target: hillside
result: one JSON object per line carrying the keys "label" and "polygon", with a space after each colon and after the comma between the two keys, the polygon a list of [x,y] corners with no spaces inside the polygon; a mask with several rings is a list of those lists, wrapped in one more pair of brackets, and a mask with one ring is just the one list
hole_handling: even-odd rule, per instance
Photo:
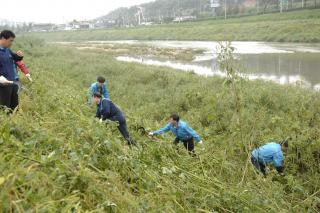
{"label": "hillside", "polygon": [[[106,53],[95,51],[80,51],[70,48],[55,47],[33,39],[19,41],[15,49],[21,48],[26,51],[26,62],[33,72],[35,82],[31,85],[24,82],[28,90],[22,93],[21,110],[11,117],[0,112],[0,200],[0,212],[202,212],[316,212],[320,210],[319,186],[320,158],[319,151],[320,97],[318,93],[296,87],[283,86],[258,81],[250,82],[243,80],[237,83],[239,90],[237,105],[234,94],[224,79],[200,77],[192,74],[180,73],[170,69],[117,62]],[[106,76],[112,98],[126,113],[130,130],[139,144],[138,148],[128,149],[113,125],[103,126],[93,119],[95,109],[87,106],[85,98],[88,86],[100,74]],[[196,146],[198,157],[191,158],[182,147],[177,151],[171,144],[173,137],[169,134],[154,140],[138,132],[139,126],[152,130],[163,126],[171,112],[178,112],[202,136],[205,143],[205,151]],[[287,137],[292,137],[290,148],[286,156],[286,178],[279,178],[273,170],[265,181],[256,174],[249,161],[250,150],[270,140],[280,140]]]}
{"label": "hillside", "polygon": [[310,8],[316,8],[320,6],[319,0],[309,1],[305,1],[297,0],[283,1],[282,8],[279,0],[230,0],[226,1],[222,0],[213,0],[217,8],[212,8],[211,5],[210,0],[156,0],[144,4],[119,8],[103,16],[96,19],[103,22],[114,21],[120,26],[127,25],[139,25],[138,15],[142,22],[147,22],[162,23],[169,22],[179,17],[187,16],[199,19],[217,17],[224,17],[226,12],[227,16],[237,16],[263,14],[276,12],[285,11],[289,11]]}
{"label": "hillside", "polygon": [[313,10],[308,10],[284,13],[282,14],[272,14],[255,16],[238,18],[233,18],[225,20],[210,20],[186,23],[174,24],[167,24],[151,26],[127,28],[116,28],[104,30],[91,30],[64,32],[40,33],[32,33],[38,37],[50,41],[77,41],[100,40],[125,40],[129,39],[138,40],[210,40],[214,41],[221,40],[246,41],[300,42],[320,42],[319,36],[320,32],[320,8]]}
{"label": "hillside", "polygon": [[[117,20],[121,26],[121,22],[127,25],[134,24],[132,25],[137,25],[137,16],[139,11],[141,16],[142,21],[159,23],[160,22],[167,22],[172,20],[179,16],[194,16],[199,18],[204,17],[211,17],[213,12],[209,0],[157,0],[155,1],[151,1],[148,3],[133,6],[128,8],[126,7],[119,8],[111,12],[105,16],[97,18],[97,20],[106,21]],[[228,15],[235,15],[239,13],[243,13],[247,9],[252,9],[251,7],[247,8],[245,6],[248,1],[244,0],[236,1],[238,0],[228,0]],[[217,15],[221,15],[224,14],[224,4],[225,3],[221,2],[221,6],[217,10]],[[255,3],[251,3],[251,6],[255,6]]]}

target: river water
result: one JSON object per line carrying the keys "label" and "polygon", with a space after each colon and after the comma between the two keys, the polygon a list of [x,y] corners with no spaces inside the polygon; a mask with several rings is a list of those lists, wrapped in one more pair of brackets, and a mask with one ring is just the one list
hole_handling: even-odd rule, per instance
{"label": "river water", "polygon": [[[305,86],[312,87],[318,90],[320,89],[320,43],[314,44],[288,43],[249,42],[232,42],[232,45],[235,49],[235,56],[239,59],[246,77],[251,80],[259,79],[276,82],[280,84],[301,84]],[[197,74],[207,76],[224,76],[224,73],[220,71],[217,62],[217,52],[218,42],[192,41],[139,41],[128,40],[124,41],[92,41],[87,43],[96,44],[115,43],[131,45],[149,45],[160,48],[169,48],[203,50],[203,54],[198,54],[192,62],[186,62],[166,59],[158,57],[146,56],[123,55],[116,58],[120,61],[140,63],[148,65],[171,67],[178,70],[187,71],[191,71]]]}

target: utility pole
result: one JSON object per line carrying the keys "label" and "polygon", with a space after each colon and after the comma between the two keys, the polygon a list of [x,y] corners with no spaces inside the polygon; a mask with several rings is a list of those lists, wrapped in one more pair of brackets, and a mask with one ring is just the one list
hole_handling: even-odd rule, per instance
{"label": "utility pole", "polygon": [[225,19],[227,19],[227,0],[225,0],[225,7],[224,5],[225,11]]}
{"label": "utility pole", "polygon": [[181,17],[180,4],[180,0],[178,0],[178,12],[179,20],[179,24],[181,21]]}

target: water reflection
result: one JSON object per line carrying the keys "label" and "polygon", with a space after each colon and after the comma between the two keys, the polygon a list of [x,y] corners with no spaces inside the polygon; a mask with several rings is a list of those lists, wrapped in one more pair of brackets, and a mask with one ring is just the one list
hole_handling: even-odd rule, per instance
{"label": "water reflection", "polygon": [[[232,42],[232,45],[235,49],[235,54],[243,66],[242,70],[247,78],[251,80],[261,79],[275,82],[281,84],[297,84],[315,88],[320,91],[320,43],[314,44],[290,43],[277,43],[255,42]],[[97,49],[104,50],[103,46],[107,44],[146,45],[152,46],[165,49],[167,48],[174,49],[188,49],[201,50],[204,52],[196,56],[194,61],[188,63],[179,61],[147,56],[138,57],[134,55],[122,56],[116,58],[120,61],[141,63],[148,65],[164,66],[185,71],[191,71],[197,74],[207,76],[219,76],[223,77],[225,75],[218,68],[216,60],[217,56],[217,48],[220,42],[192,41],[143,41],[125,40],[123,41],[95,41],[81,42],[82,46],[78,49]],[[63,44],[75,45],[78,43],[72,42]]]}
{"label": "water reflection", "polygon": [[[174,62],[169,60],[153,59],[145,57],[136,57],[124,56],[120,56],[116,58],[118,61],[139,63],[147,65],[161,66],[168,67],[188,72],[192,72],[199,75],[206,76],[211,76],[226,77],[225,73],[220,71],[217,67],[213,62],[212,67],[208,66],[193,64]],[[255,80],[262,79],[260,80],[272,81],[281,84],[302,84],[306,86],[310,86],[310,84],[303,79],[300,75],[285,75],[267,74],[263,74],[255,73],[257,74],[247,73],[243,73],[242,75],[250,80]]]}
{"label": "water reflection", "polygon": [[320,83],[320,53],[295,53],[293,54],[273,54],[251,55],[242,55],[241,60],[246,68],[247,72],[254,73],[266,73],[275,75],[280,76],[295,76],[297,75],[302,76],[303,79],[313,85]]}
{"label": "water reflection", "polygon": [[[236,57],[240,59],[246,77],[251,80],[261,79],[275,82],[281,84],[297,84],[320,89],[320,44],[281,43],[246,42],[232,42],[232,46],[235,47],[235,51]],[[134,62],[150,65],[164,66],[185,71],[191,71],[197,74],[207,76],[225,76],[218,68],[216,60],[216,50],[219,43],[215,42],[189,41],[105,41],[99,43],[113,43],[138,44],[151,45],[164,48],[175,48],[198,49],[204,50],[203,54],[197,55],[194,61],[188,63],[152,57],[141,57],[123,56],[117,58],[121,61]]]}

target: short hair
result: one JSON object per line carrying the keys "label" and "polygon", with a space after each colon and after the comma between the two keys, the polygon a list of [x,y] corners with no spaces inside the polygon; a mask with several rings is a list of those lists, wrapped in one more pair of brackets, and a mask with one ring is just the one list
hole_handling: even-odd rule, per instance
{"label": "short hair", "polygon": [[15,38],[16,37],[14,33],[12,31],[8,30],[3,30],[0,34],[0,39],[4,39],[3,38],[7,40],[7,39],[11,38]]}
{"label": "short hair", "polygon": [[97,82],[101,83],[105,83],[105,81],[106,81],[104,77],[100,76],[97,78]]}
{"label": "short hair", "polygon": [[288,140],[285,140],[280,143],[282,147],[283,145],[284,147],[287,148],[289,147]]}
{"label": "short hair", "polygon": [[94,93],[93,96],[95,98],[102,98],[102,95],[99,93]]}
{"label": "short hair", "polygon": [[177,114],[173,114],[169,117],[171,118],[175,121],[179,122],[180,118]]}

